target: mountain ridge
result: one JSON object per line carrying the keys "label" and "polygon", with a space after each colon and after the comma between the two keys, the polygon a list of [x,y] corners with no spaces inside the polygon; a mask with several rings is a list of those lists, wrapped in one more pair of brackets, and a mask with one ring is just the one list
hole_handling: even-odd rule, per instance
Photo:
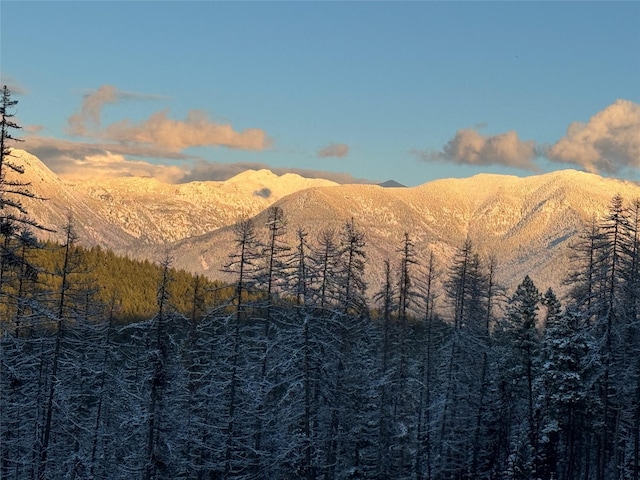
{"label": "mountain ridge", "polygon": [[[484,257],[495,255],[498,259],[498,278],[509,288],[529,274],[543,288],[560,286],[562,273],[568,271],[571,240],[593,219],[605,215],[612,196],[619,194],[629,201],[640,197],[640,186],[629,181],[604,178],[590,173],[566,170],[526,177],[492,174],[482,174],[460,179],[442,179],[407,188],[391,188],[361,184],[341,185],[323,179],[307,179],[294,174],[277,175],[267,170],[245,171],[224,182],[194,182],[183,184],[166,184],[150,178],[120,178],[68,182],[55,175],[40,160],[26,152],[14,150],[16,161],[25,163],[25,173],[19,179],[31,182],[34,193],[50,200],[44,201],[25,199],[25,206],[37,223],[60,230],[70,215],[81,243],[86,246],[98,245],[137,259],[158,260],[169,252],[176,267],[224,280],[221,270],[232,248],[231,226],[240,218],[253,218],[259,231],[264,227],[268,206],[281,206],[289,222],[290,245],[298,226],[308,231],[312,240],[324,227],[338,228],[352,216],[367,238],[369,294],[373,294],[381,281],[383,260],[395,261],[404,233],[409,233],[422,260],[431,249],[445,266],[459,246],[469,237]],[[42,232],[45,238],[60,240],[60,234]]]}

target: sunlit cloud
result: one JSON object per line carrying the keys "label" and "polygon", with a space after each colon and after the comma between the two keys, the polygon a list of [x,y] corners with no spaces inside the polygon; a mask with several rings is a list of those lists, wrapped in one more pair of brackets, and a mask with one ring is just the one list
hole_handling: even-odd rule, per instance
{"label": "sunlit cloud", "polygon": [[521,141],[516,132],[512,131],[500,134],[485,136],[472,129],[462,129],[443,147],[442,151],[414,150],[409,152],[428,162],[441,161],[464,165],[486,166],[493,165],[500,165],[536,171],[538,168],[533,159],[537,156],[535,141]]}
{"label": "sunlit cloud", "polygon": [[84,97],[79,110],[68,118],[68,131],[71,135],[82,136],[99,135],[99,130],[101,126],[101,116],[104,106],[110,104],[116,104],[123,101],[132,100],[145,101],[166,99],[166,97],[159,95],[125,91],[120,90],[114,86],[110,85],[102,85],[96,90],[87,92]]}
{"label": "sunlit cloud", "polygon": [[[81,141],[60,139],[41,136],[42,127],[33,125],[25,129],[26,135],[20,147],[41,158],[53,171],[66,178],[73,179],[97,177],[151,176],[165,182],[178,183],[191,175],[189,165],[198,158],[184,152],[187,148],[199,146],[222,146],[235,149],[260,150],[268,147],[271,141],[262,129],[234,130],[231,125],[210,120],[205,112],[192,110],[183,121],[169,118],[166,111],[156,112],[147,119],[137,123],[126,119],[104,126],[102,122],[102,111],[105,106],[131,100],[143,101],[164,99],[160,96],[123,91],[111,85],[104,85],[97,89],[86,93],[78,110],[68,118],[67,132],[75,137],[81,137]],[[160,160],[182,161],[180,166],[156,163]],[[231,168],[237,173],[243,170],[242,165]]]}
{"label": "sunlit cloud", "polygon": [[113,124],[107,127],[104,132],[104,138],[111,141],[152,145],[163,147],[171,151],[179,151],[190,147],[201,146],[222,146],[235,149],[262,150],[268,147],[271,142],[264,131],[260,129],[248,129],[240,132],[236,131],[228,124],[221,124],[211,121],[204,112],[193,110],[188,113],[185,120],[171,120],[164,111],[154,113],[149,119],[137,124],[124,120]]}
{"label": "sunlit cloud", "polygon": [[560,163],[568,163],[580,166],[589,172],[614,174],[625,168],[640,168],[640,105],[627,100],[618,100],[592,117],[587,123],[574,122],[568,127],[566,135],[553,145],[545,149],[544,153],[550,160]]}
{"label": "sunlit cloud", "polygon": [[101,124],[101,113],[104,106],[108,104],[114,104],[118,102],[118,91],[115,86],[107,85],[103,85],[97,90],[85,96],[80,107],[80,111],[70,116],[68,120],[69,129],[68,130],[71,135],[84,136],[88,134],[90,130],[95,130],[100,128]]}
{"label": "sunlit cloud", "polygon": [[23,138],[23,143],[20,143],[19,147],[24,149],[44,160],[48,162],[55,162],[56,158],[63,156],[68,157],[83,158],[87,156],[110,152],[116,154],[133,157],[142,157],[156,159],[181,159],[185,160],[195,158],[181,152],[174,152],[153,146],[141,145],[134,145],[93,142],[80,142],[35,135],[28,135]]}
{"label": "sunlit cloud", "polygon": [[130,158],[132,156],[181,160],[183,165],[190,157],[180,153],[175,153],[169,158],[165,152],[155,152],[148,147],[115,145],[95,143],[79,142],[32,135],[24,137],[24,141],[19,146],[44,161],[51,170],[62,177],[70,179],[96,178],[130,176],[152,176],[169,183],[179,182],[186,174],[187,170],[184,166],[168,166]]}
{"label": "sunlit cloud", "polygon": [[153,164],[143,161],[136,161],[128,159],[121,155],[105,152],[107,153],[87,156],[81,159],[69,159],[65,162],[58,163],[57,170],[58,175],[68,180],[82,180],[102,178],[125,177],[152,177],[162,182],[169,183],[178,183],[186,174],[182,167],[169,165]]}
{"label": "sunlit cloud", "polygon": [[331,157],[342,158],[347,156],[349,152],[349,146],[345,144],[339,143],[332,143],[320,149],[317,153],[317,158],[324,158]]}
{"label": "sunlit cloud", "polygon": [[[95,178],[129,177],[134,176],[150,176],[167,183],[184,183],[194,181],[223,181],[247,170],[269,169],[278,175],[289,173],[295,173],[307,178],[323,178],[340,183],[370,183],[368,179],[357,178],[347,173],[283,167],[274,168],[267,164],[258,162],[243,162],[227,163],[206,161],[177,152],[167,154],[167,151],[157,152],[146,146],[115,145],[103,143],[76,142],[46,137],[26,136],[18,148],[23,148],[43,160],[51,170],[65,179],[76,180]],[[154,163],[138,159],[130,159],[131,156],[179,161],[179,165],[170,165]]]}
{"label": "sunlit cloud", "polygon": [[122,91],[111,85],[103,85],[96,90],[86,94],[78,111],[68,118],[68,134],[92,138],[101,141],[132,145],[143,145],[176,152],[192,147],[201,146],[221,146],[235,149],[262,150],[271,146],[271,141],[262,129],[248,129],[239,132],[233,129],[231,125],[210,120],[205,112],[194,110],[190,111],[184,120],[170,119],[166,111],[160,111],[153,114],[147,119],[138,123],[125,119],[103,127],[101,120],[102,109],[107,105],[114,104],[127,100],[155,100],[164,98],[160,96]]}

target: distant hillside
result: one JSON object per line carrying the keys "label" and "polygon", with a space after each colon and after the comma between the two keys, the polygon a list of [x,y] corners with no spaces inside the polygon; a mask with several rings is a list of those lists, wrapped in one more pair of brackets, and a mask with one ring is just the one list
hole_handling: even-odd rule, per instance
{"label": "distant hillside", "polygon": [[482,174],[470,178],[438,180],[414,188],[385,188],[375,185],[339,185],[323,179],[308,179],[292,174],[278,176],[267,170],[247,171],[225,182],[196,182],[171,186],[149,178],[123,178],[71,183],[60,180],[38,158],[16,149],[17,160],[24,162],[26,172],[22,180],[32,181],[32,191],[49,200],[25,202],[36,221],[48,227],[60,228],[71,214],[82,245],[98,245],[135,258],[157,260],[169,251],[178,267],[216,279],[223,278],[220,269],[228,257],[232,243],[231,225],[241,217],[254,217],[257,226],[265,225],[267,208],[275,203],[282,207],[288,219],[291,236],[299,226],[308,230],[310,240],[328,226],[338,227],[352,216],[367,236],[369,292],[374,292],[380,284],[384,259],[394,261],[404,233],[409,232],[421,259],[432,249],[444,266],[466,238],[470,238],[483,255],[497,257],[499,279],[508,287],[513,287],[528,273],[540,288],[559,287],[569,268],[569,245],[585,224],[605,213],[612,198],[617,192],[629,201],[640,197],[640,187],[636,184],[569,170],[522,178],[511,176]]}
{"label": "distant hillside", "polygon": [[[74,253],[78,267],[73,271],[80,272],[70,275],[69,282],[73,284],[84,285],[91,291],[96,290],[95,299],[105,305],[113,304],[114,317],[118,323],[151,319],[157,311],[157,290],[162,278],[162,270],[159,265],[146,261],[138,261],[116,255],[112,252],[96,247],[88,249],[80,247]],[[38,280],[40,289],[57,291],[60,287],[60,278],[49,273],[59,271],[63,261],[64,250],[60,245],[48,242],[41,248],[30,253],[30,260],[39,270]],[[169,308],[189,317],[193,308],[194,288],[195,276],[183,270],[171,269],[169,289]],[[204,305],[212,306],[220,304],[230,296],[230,290],[226,289],[218,282],[213,282],[201,277],[197,279],[199,295]]]}
{"label": "distant hillside", "polygon": [[[569,268],[569,245],[575,237],[591,219],[600,217],[606,212],[611,199],[617,192],[629,200],[640,198],[640,187],[632,183],[608,179],[585,173],[568,170],[524,178],[496,175],[479,175],[471,178],[440,180],[413,188],[388,189],[370,185],[347,185],[325,188],[314,188],[294,193],[277,202],[283,209],[289,221],[291,236],[297,227],[305,228],[312,240],[324,227],[338,227],[352,216],[366,234],[370,293],[378,289],[383,277],[382,269],[384,259],[396,260],[404,232],[409,233],[421,258],[425,259],[428,251],[432,249],[445,267],[458,247],[469,237],[484,257],[494,255],[498,261],[498,279],[511,289],[528,273],[542,289],[550,286],[561,290],[561,284]],[[211,277],[220,277],[219,271],[227,256],[232,239],[231,228],[218,230],[202,236],[178,242],[170,248],[180,267],[195,271],[203,271]],[[266,212],[255,216],[255,224],[262,227],[266,221]]]}
{"label": "distant hillside", "polygon": [[[89,246],[98,245],[111,248],[116,252],[144,257],[143,249],[203,234],[236,222],[239,218],[255,215],[286,195],[305,188],[320,186],[336,186],[335,182],[323,179],[308,179],[295,174],[276,175],[267,170],[249,170],[223,182],[196,182],[175,185],[163,183],[153,178],[114,178],[73,182],[64,181],[52,172],[36,156],[14,148],[15,161],[25,166],[25,174],[20,176],[20,181],[30,181],[34,192],[47,201],[28,200],[24,202],[32,216],[42,225],[52,228],[63,226],[71,214],[82,243]],[[45,237],[59,241],[62,236],[53,234]]]}

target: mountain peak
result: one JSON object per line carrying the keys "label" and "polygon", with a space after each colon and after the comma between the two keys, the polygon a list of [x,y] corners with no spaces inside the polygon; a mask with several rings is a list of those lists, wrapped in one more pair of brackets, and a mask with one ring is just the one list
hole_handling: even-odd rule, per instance
{"label": "mountain peak", "polygon": [[[61,182],[61,179],[54,173],[37,157],[21,149],[11,148],[10,154],[15,164],[25,166],[25,171],[24,176],[19,180],[33,183],[48,182]],[[15,175],[9,170],[6,172],[10,175]]]}
{"label": "mountain peak", "polygon": [[378,186],[380,186],[384,188],[406,188],[406,186],[394,180],[391,179],[384,182],[378,184]]}
{"label": "mountain peak", "polygon": [[262,182],[267,181],[271,181],[279,177],[269,169],[248,169],[232,177],[224,182],[233,183],[251,181],[258,181]]}

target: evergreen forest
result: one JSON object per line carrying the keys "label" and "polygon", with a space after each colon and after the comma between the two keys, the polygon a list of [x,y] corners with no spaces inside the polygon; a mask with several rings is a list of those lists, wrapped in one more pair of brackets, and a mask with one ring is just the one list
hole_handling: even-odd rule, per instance
{"label": "evergreen forest", "polygon": [[[5,479],[380,479],[611,480],[640,478],[640,200],[612,199],[607,216],[594,220],[574,243],[572,268],[560,295],[538,287],[527,275],[513,292],[496,283],[496,260],[481,256],[468,238],[446,264],[433,253],[418,257],[409,231],[385,264],[382,289],[371,293],[364,282],[367,265],[366,235],[353,220],[313,236],[287,223],[286,211],[271,206],[264,226],[245,218],[237,222],[224,271],[233,281],[225,285],[173,269],[168,255],[158,265],[118,258],[100,248],[80,248],[71,220],[60,228],[66,239],[60,245],[37,241],[39,227],[19,201],[31,195],[28,183],[7,180],[6,171],[22,169],[11,161],[14,101],[5,86],[1,98],[0,221],[0,478]],[[295,232],[296,243],[285,242],[286,232]]]}

